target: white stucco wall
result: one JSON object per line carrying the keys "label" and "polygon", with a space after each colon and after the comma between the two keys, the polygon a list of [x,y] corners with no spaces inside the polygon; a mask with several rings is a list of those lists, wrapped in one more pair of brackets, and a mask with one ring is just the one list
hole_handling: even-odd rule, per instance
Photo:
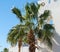
{"label": "white stucco wall", "polygon": [[45,2],[45,6],[41,8],[39,9],[41,9],[40,12],[40,13],[44,11],[45,9],[49,9],[51,12],[53,19],[52,18],[53,22],[56,32],[53,34],[55,35],[53,39],[53,52],[60,52],[60,0],[50,0],[50,2],[49,4],[49,0],[40,0],[39,3],[44,2]]}

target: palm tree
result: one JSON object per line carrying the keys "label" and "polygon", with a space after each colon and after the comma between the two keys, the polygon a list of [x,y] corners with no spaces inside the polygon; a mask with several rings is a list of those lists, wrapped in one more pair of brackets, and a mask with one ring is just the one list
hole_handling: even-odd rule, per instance
{"label": "palm tree", "polygon": [[[36,42],[35,44],[36,39],[35,41],[36,38],[41,41],[44,43],[45,41],[49,47],[52,47],[51,39],[53,35],[54,27],[50,24],[47,23],[48,19],[52,18],[51,17],[50,11],[49,10],[45,10],[44,13],[39,16],[38,15],[38,11],[41,5],[36,3],[30,3],[32,4],[27,3],[26,7],[25,5],[25,10],[26,12],[24,16],[23,17],[19,9],[15,7],[12,9],[12,12],[17,16],[20,21],[20,24],[13,27],[8,34],[8,38],[7,39],[10,44],[11,42],[11,46],[12,44],[13,46],[17,44],[18,43],[19,52],[20,52],[20,49],[22,45],[22,43],[25,37],[25,40],[27,40],[27,42],[29,45],[29,52],[35,52],[35,50],[37,47],[35,46]],[[36,36],[37,36],[38,37],[36,37]],[[40,39],[41,39],[42,40],[40,40]]]}
{"label": "palm tree", "polygon": [[29,27],[30,29],[28,35],[28,44],[30,45],[29,50],[31,52],[35,52],[35,50],[37,47],[36,48],[35,43],[36,39],[35,41],[35,36],[37,36],[37,39],[41,39],[40,42],[41,40],[44,44],[46,42],[49,47],[52,48],[52,44],[51,39],[53,35],[53,33],[54,27],[50,24],[46,23],[48,22],[48,18],[50,22],[51,16],[51,14],[49,10],[45,10],[44,13],[39,16],[38,17],[38,12],[39,8],[41,5],[33,3],[29,4],[28,3],[25,7],[26,11],[26,17],[28,21],[33,23],[34,24],[31,28],[30,24],[30,22],[27,27]]}
{"label": "palm tree", "polygon": [[18,8],[14,7],[12,10],[12,11],[17,17],[20,21],[20,23],[23,23],[18,25],[17,25],[12,28],[8,34],[7,40],[10,44],[11,43],[12,46],[16,45],[18,41],[18,52],[20,52],[20,50],[22,43],[23,38],[25,35],[24,27],[23,22],[23,20],[25,20],[21,14],[20,10]]}
{"label": "palm tree", "polygon": [[[34,37],[34,38],[31,39],[31,43],[29,43],[29,45],[32,45],[32,46],[29,47],[35,47],[35,37],[34,37],[34,33],[32,32],[33,31],[33,28],[34,27],[33,24],[34,24],[33,18],[35,20],[36,17],[37,15],[37,12],[38,10],[36,10],[37,9],[37,6],[34,3],[32,3],[28,5],[28,3],[25,8],[26,9],[26,15],[23,17],[19,9],[15,7],[12,9],[12,11],[19,19],[20,20],[20,26],[18,25],[14,27],[10,30],[10,32],[8,33],[8,38],[7,38],[8,42],[10,42],[11,43],[11,45],[16,45],[18,41],[18,48],[19,48],[19,52],[20,52],[20,49],[22,44],[22,40],[25,34],[25,31],[26,31],[26,35],[28,33],[28,35],[31,35],[32,37]],[[25,26],[25,30],[22,28],[22,25],[24,25]],[[31,50],[34,50],[34,52],[35,52],[35,48]],[[32,43],[34,43],[33,46]],[[33,10],[35,10],[34,12]],[[28,30],[26,31],[26,29]],[[32,6],[33,6],[33,9]],[[23,24],[21,25],[21,24]],[[32,33],[31,33],[32,32]],[[28,38],[29,39],[29,38]],[[30,42],[30,41],[29,41]],[[30,52],[31,52],[31,51]]]}
{"label": "palm tree", "polygon": [[20,51],[22,44],[23,40],[26,35],[24,28],[24,25],[20,25],[22,24],[18,25],[17,25],[12,28],[8,34],[8,36],[7,41],[13,46],[15,46],[18,42],[18,52],[20,52]]}
{"label": "palm tree", "polygon": [[3,52],[8,52],[8,49],[6,48],[5,47]]}
{"label": "palm tree", "polygon": [[[29,27],[28,38],[29,50],[29,52],[35,52],[36,47],[35,44],[35,36],[34,31],[35,25],[36,27],[35,21],[38,21],[38,17],[37,19],[38,15],[38,10],[40,6],[40,5],[32,3],[31,4],[27,3],[26,7],[25,5],[26,14],[26,18],[29,23],[28,23],[27,27]],[[33,24],[33,25],[32,26],[32,24]]]}

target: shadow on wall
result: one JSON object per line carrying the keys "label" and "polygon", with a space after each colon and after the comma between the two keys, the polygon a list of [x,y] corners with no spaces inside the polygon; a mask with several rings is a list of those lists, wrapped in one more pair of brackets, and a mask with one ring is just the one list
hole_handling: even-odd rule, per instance
{"label": "shadow on wall", "polygon": [[53,51],[54,52],[60,52],[60,36],[55,30],[54,34],[53,43],[52,41],[53,45],[53,49],[52,47]]}

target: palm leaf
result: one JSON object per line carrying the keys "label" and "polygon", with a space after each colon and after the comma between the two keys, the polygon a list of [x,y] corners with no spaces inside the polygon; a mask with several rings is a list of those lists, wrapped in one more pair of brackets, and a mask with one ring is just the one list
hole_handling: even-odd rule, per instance
{"label": "palm leaf", "polygon": [[35,14],[38,12],[37,7],[35,4],[36,3],[31,3],[30,5],[31,11]]}
{"label": "palm leaf", "polygon": [[28,2],[25,7],[26,12],[29,14],[31,14],[30,5]]}
{"label": "palm leaf", "polygon": [[54,30],[54,26],[53,28],[52,24],[45,24],[43,28],[43,29],[50,30]]}
{"label": "palm leaf", "polygon": [[21,23],[24,19],[22,16],[21,11],[17,8],[15,6],[12,10],[13,13],[17,15],[16,16],[20,19]]}
{"label": "palm leaf", "polygon": [[25,24],[28,28],[32,28],[34,24],[34,23],[27,21]]}
{"label": "palm leaf", "polygon": [[46,41],[46,42],[50,49],[52,49],[52,45],[51,38],[48,38],[47,36]]}
{"label": "palm leaf", "polygon": [[41,17],[44,21],[45,20],[50,16],[50,11],[49,10],[45,10],[43,14],[40,15],[40,19]]}
{"label": "palm leaf", "polygon": [[38,38],[41,39],[42,39],[43,35],[43,31],[40,29],[38,32]]}
{"label": "palm leaf", "polygon": [[26,32],[25,31],[25,26],[20,24],[18,25],[17,25],[13,27],[12,28],[8,34],[7,40],[12,46],[16,45],[19,39],[22,38],[23,38],[23,35],[24,37]]}

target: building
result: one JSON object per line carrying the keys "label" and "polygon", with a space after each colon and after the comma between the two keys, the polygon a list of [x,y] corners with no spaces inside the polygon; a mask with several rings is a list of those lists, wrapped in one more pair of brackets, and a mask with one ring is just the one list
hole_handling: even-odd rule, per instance
{"label": "building", "polygon": [[59,30],[60,26],[60,0],[40,0],[38,3],[44,2],[45,4],[45,6],[41,8],[40,12],[41,11],[40,13],[47,9],[48,10],[50,10],[53,18],[52,18],[54,26],[56,31],[54,33],[55,36],[54,37],[52,43],[53,41],[53,52],[60,52],[60,28]]}

